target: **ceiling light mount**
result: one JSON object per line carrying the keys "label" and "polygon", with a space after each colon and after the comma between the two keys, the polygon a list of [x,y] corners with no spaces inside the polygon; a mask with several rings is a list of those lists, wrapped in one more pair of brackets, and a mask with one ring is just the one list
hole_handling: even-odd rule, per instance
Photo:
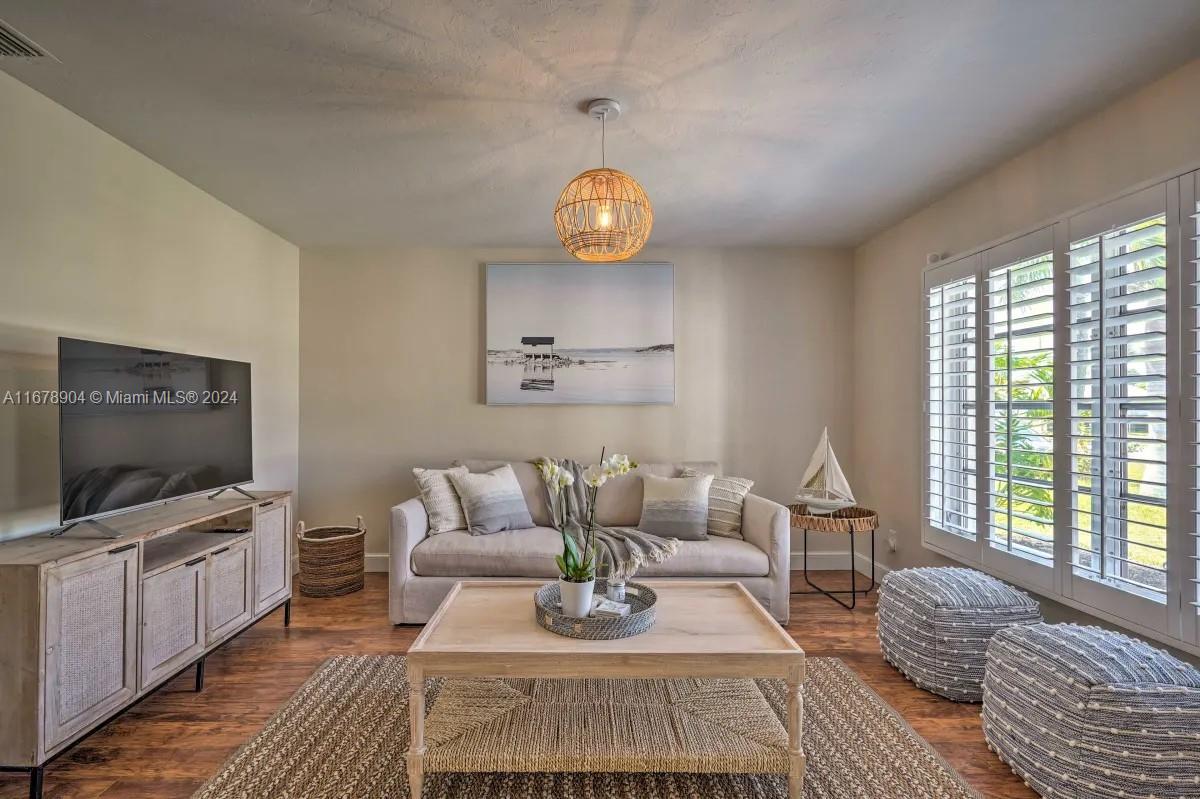
{"label": "ceiling light mount", "polygon": [[594,119],[608,121],[612,121],[619,118],[622,110],[619,102],[615,100],[607,98],[600,98],[592,100],[587,104],[586,113]]}

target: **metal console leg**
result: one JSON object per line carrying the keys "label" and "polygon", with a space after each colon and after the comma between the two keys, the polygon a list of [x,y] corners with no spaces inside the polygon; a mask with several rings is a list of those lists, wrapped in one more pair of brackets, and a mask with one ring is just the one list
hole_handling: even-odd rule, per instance
{"label": "metal console leg", "polygon": [[291,603],[292,601],[289,597],[284,604],[284,627],[290,627],[291,619]]}
{"label": "metal console leg", "polygon": [[[808,529],[804,528],[803,576],[806,584],[816,590],[812,591],[792,591],[793,594],[823,594],[848,610],[855,609],[858,594],[855,563],[856,553],[853,533],[847,533],[850,539],[849,555],[850,563],[851,587],[850,591],[842,590],[828,590],[814,583],[809,577],[808,562]],[[876,529],[871,529],[871,578],[870,585],[860,593],[865,598],[876,586],[875,539]],[[850,594],[849,604],[837,595]]]}
{"label": "metal console leg", "polygon": [[44,766],[36,766],[34,767],[0,767],[0,772],[11,773],[27,773],[29,777],[29,799],[42,799],[43,791]]}
{"label": "metal console leg", "polygon": [[205,674],[205,658],[201,657],[195,664],[195,692],[200,692],[203,690]]}

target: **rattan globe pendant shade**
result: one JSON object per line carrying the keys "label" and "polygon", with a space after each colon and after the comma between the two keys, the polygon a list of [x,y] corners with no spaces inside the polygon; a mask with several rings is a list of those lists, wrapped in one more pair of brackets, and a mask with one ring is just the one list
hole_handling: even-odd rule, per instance
{"label": "rattan globe pendant shade", "polygon": [[[613,262],[625,260],[637,254],[648,240],[653,222],[653,213],[650,201],[642,186],[628,174],[605,166],[583,172],[570,181],[560,195],[554,210],[555,225],[561,244],[577,259],[588,262]],[[612,101],[593,101],[588,111],[603,122],[615,107],[619,114],[619,105]],[[596,108],[604,109],[598,114]]]}

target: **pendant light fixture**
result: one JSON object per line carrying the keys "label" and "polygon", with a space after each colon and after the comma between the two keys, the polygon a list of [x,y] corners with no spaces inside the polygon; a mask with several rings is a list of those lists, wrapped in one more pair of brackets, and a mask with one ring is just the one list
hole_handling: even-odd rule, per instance
{"label": "pendant light fixture", "polygon": [[621,107],[617,101],[609,99],[595,99],[587,105],[587,114],[601,123],[602,167],[581,173],[569,182],[560,195],[554,211],[555,226],[562,245],[577,259],[589,262],[612,262],[625,260],[637,254],[648,240],[653,221],[653,214],[649,198],[639,183],[629,175],[606,166],[606,123],[620,115]]}

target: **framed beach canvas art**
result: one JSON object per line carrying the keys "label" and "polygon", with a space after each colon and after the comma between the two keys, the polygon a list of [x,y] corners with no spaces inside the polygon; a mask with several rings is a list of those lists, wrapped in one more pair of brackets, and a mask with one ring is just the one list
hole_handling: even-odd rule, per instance
{"label": "framed beach canvas art", "polygon": [[486,268],[486,400],[489,405],[540,404],[674,404],[673,264],[666,263],[606,264],[563,263],[559,264],[488,264]]}

